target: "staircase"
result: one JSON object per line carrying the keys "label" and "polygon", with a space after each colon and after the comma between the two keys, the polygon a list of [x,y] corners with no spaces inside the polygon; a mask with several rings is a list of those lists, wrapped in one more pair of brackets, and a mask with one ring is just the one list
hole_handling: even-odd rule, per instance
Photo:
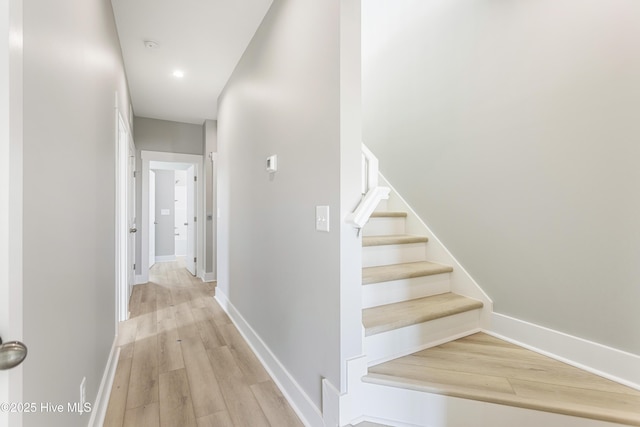
{"label": "staircase", "polygon": [[383,200],[363,230],[362,249],[363,268],[362,272],[363,284],[362,316],[365,333],[364,345],[370,366],[439,344],[475,333],[480,330],[480,313],[484,305],[481,301],[452,292],[450,276],[454,270],[452,266],[427,260],[428,236],[406,233],[407,212],[386,210],[388,202]]}
{"label": "staircase", "polygon": [[[377,159],[367,158],[368,189],[362,203],[348,220],[362,231],[362,315],[364,356],[350,361],[348,371],[351,400],[345,405],[344,420],[375,421],[385,426],[484,427],[609,427],[625,425],[640,426],[640,392],[483,333],[489,331],[493,303],[404,201],[377,172]],[[373,155],[363,148],[366,158]]]}

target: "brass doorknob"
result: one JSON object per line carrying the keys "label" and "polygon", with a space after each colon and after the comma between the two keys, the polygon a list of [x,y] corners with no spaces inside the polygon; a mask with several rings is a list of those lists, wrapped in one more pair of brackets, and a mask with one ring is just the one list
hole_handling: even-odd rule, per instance
{"label": "brass doorknob", "polygon": [[0,370],[7,370],[16,367],[24,361],[27,355],[27,347],[21,342],[17,341],[13,341],[2,343],[2,339],[0,337]]}

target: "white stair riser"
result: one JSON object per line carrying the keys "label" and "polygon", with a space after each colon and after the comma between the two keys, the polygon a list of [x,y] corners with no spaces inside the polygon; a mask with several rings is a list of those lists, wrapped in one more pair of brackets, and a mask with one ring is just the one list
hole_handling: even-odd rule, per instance
{"label": "white stair riser", "polygon": [[433,275],[363,285],[362,294],[362,302],[363,308],[367,308],[404,301],[450,292],[450,273],[444,273]]}
{"label": "white stair riser", "polygon": [[405,217],[372,217],[363,229],[363,235],[367,236],[394,235],[405,234]]}
{"label": "white stair riser", "polygon": [[369,360],[369,366],[407,355],[427,348],[457,339],[480,331],[480,309],[474,310],[426,322],[365,337],[364,348]]}
{"label": "white stair riser", "polygon": [[424,261],[426,252],[426,243],[413,243],[409,244],[386,245],[378,246],[367,246],[362,248],[362,263],[363,267],[388,265],[402,263]]}

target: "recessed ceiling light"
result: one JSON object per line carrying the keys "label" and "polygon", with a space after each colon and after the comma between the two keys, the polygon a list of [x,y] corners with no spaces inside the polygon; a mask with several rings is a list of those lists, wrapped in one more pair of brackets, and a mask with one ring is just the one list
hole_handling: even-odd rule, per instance
{"label": "recessed ceiling light", "polygon": [[144,46],[149,49],[156,49],[160,46],[159,45],[156,41],[150,40],[145,40],[144,42]]}
{"label": "recessed ceiling light", "polygon": [[175,70],[172,74],[174,77],[179,78],[183,78],[184,76],[184,72],[181,70]]}

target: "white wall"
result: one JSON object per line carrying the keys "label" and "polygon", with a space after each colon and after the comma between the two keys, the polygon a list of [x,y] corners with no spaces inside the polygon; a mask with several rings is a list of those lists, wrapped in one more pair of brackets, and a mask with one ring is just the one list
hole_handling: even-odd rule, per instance
{"label": "white wall", "polygon": [[[24,339],[29,348],[29,355],[24,365],[24,402],[75,402],[79,400],[79,385],[86,375],[87,401],[94,402],[115,334],[115,143],[116,139],[115,92],[119,94],[119,107],[127,121],[129,102],[127,86],[111,5],[108,0],[62,0],[54,2],[35,0],[24,2],[24,233]],[[67,413],[53,415],[40,412],[25,415],[24,426],[86,426],[90,416]]]}
{"label": "white wall", "polygon": [[640,200],[637,196],[640,120],[640,2],[629,0],[585,0],[463,1],[371,0],[363,3],[363,67],[364,141],[380,159],[381,170],[495,302],[495,311],[640,355],[640,311],[636,308],[640,297]]}
{"label": "white wall", "polygon": [[[340,22],[340,1],[280,1],[276,0],[246,51],[219,101],[218,132],[220,220],[218,226],[218,295],[225,295],[317,407],[321,408],[321,378],[325,377],[338,389],[341,383],[341,311],[345,302],[341,302],[341,267],[358,273],[360,266],[357,262],[346,266],[341,265],[341,231],[343,213],[353,208],[358,199],[359,140],[341,141],[353,150],[356,181],[345,185],[341,165]],[[315,232],[315,207],[319,205],[327,205],[331,208],[330,233]],[[278,172],[271,176],[265,169],[266,157],[278,154]],[[350,344],[349,357],[360,352],[360,325],[356,323],[356,344]],[[348,242],[357,248],[356,231],[350,230]],[[348,187],[351,195],[341,200],[341,187]]]}

